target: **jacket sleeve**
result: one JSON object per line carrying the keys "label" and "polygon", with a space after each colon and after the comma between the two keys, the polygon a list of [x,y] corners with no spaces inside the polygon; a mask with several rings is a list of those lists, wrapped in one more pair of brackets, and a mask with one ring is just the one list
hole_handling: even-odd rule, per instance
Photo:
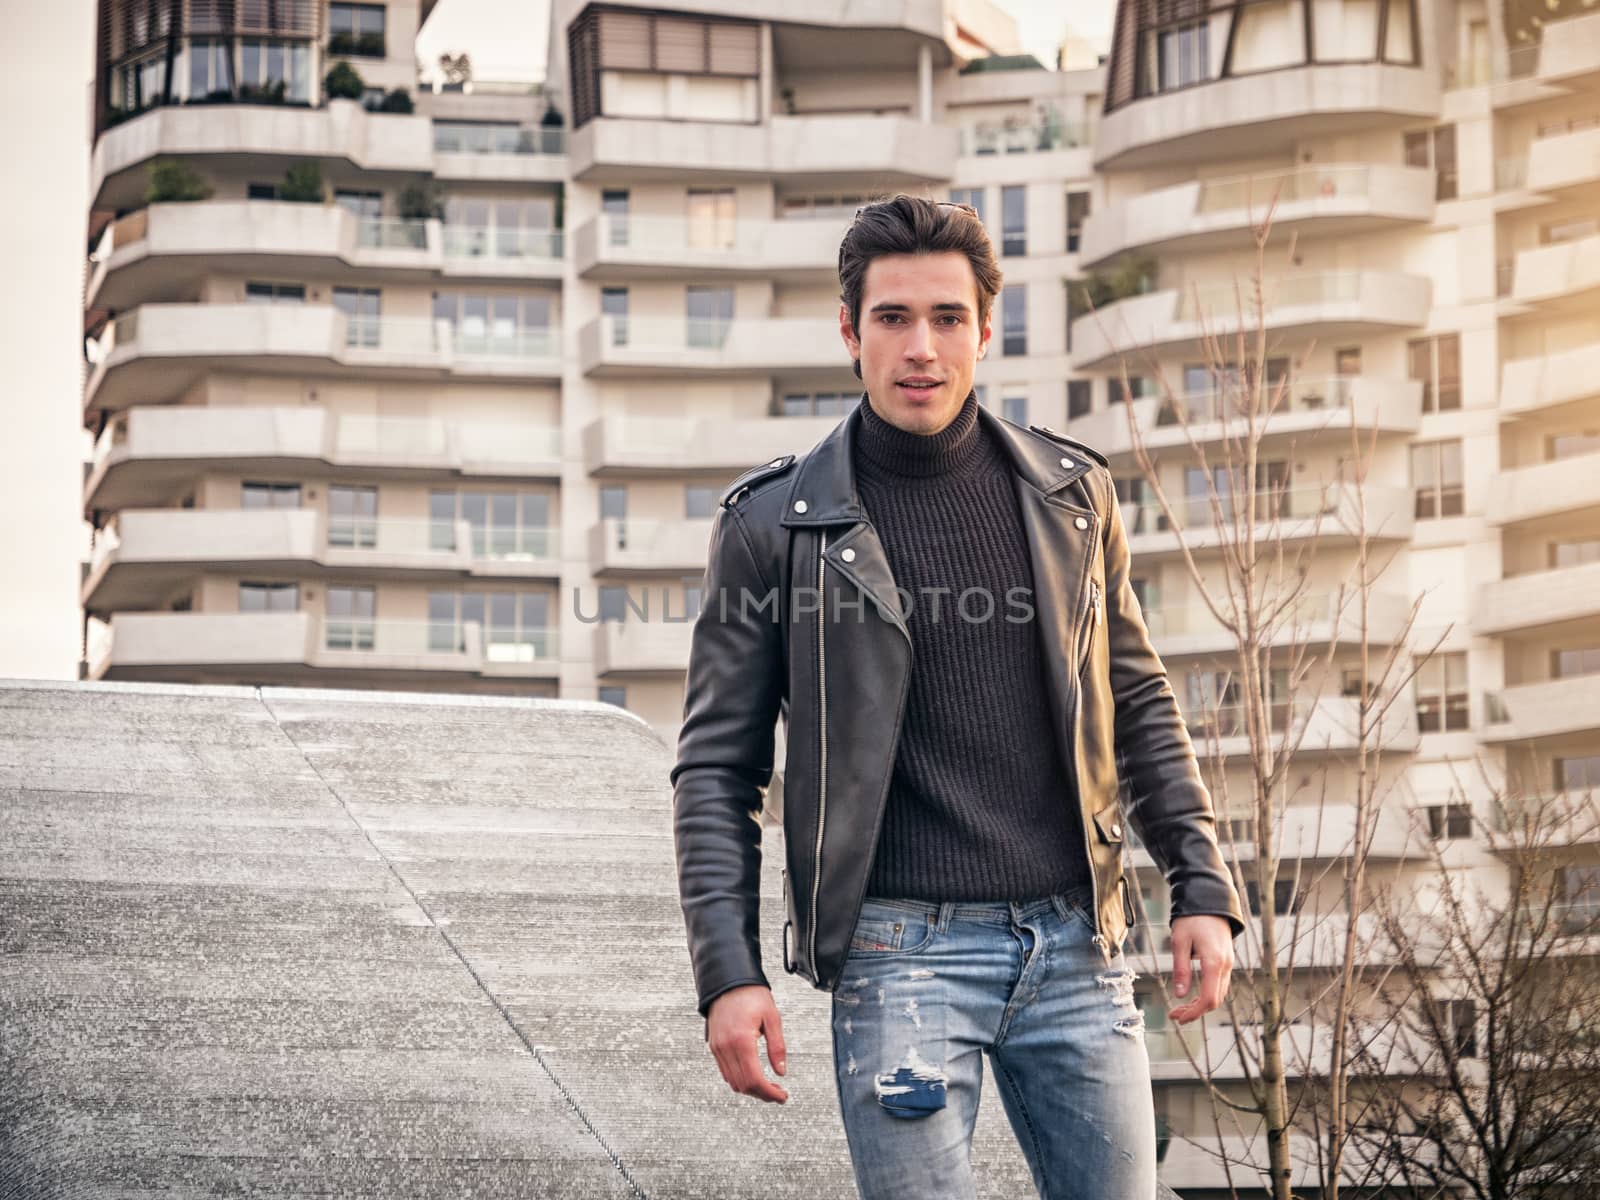
{"label": "jacket sleeve", "polygon": [[1164,666],[1154,648],[1130,581],[1130,553],[1119,503],[1108,480],[1105,553],[1107,634],[1110,639],[1110,676],[1115,705],[1115,735],[1118,766],[1131,798],[1128,816],[1165,877],[1170,892],[1172,917],[1212,913],[1227,918],[1235,938],[1245,929],[1240,899],[1218,845],[1214,809]]}
{"label": "jacket sleeve", "polygon": [[700,610],[693,627],[676,761],[669,776],[674,790],[674,835],[680,897],[701,1016],[719,994],[742,984],[770,985],[762,969],[758,928],[763,792],[773,773],[776,723],[783,692],[780,604],[761,574],[738,509],[722,505],[713,518]]}

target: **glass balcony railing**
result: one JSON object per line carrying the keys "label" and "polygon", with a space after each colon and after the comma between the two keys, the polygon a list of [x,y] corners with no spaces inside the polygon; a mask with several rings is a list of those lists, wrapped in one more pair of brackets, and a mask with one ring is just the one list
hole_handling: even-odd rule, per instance
{"label": "glass balcony railing", "polygon": [[[1241,383],[1230,387],[1200,389],[1179,394],[1163,402],[1157,414],[1156,425],[1163,426],[1180,424],[1180,416],[1192,423],[1244,417],[1246,406]],[[1362,376],[1324,376],[1320,377],[1295,377],[1284,386],[1283,396],[1271,415],[1316,412],[1348,408],[1355,392],[1362,384]],[[1265,385],[1266,393],[1262,399],[1263,407],[1271,401],[1282,381],[1270,378]],[[1257,413],[1257,420],[1268,420],[1268,414],[1264,411]]]}
{"label": "glass balcony railing", "polygon": [[483,122],[452,122],[435,120],[434,125],[434,149],[440,153],[502,154],[526,155],[531,154],[556,155],[566,151],[566,130],[555,126],[521,126]]}
{"label": "glass balcony railing", "polygon": [[319,645],[326,650],[370,653],[376,656],[453,657],[503,663],[551,662],[558,656],[558,629],[487,625],[474,621],[384,620],[370,618],[326,616],[320,619]]}
{"label": "glass balcony railing", "polygon": [[[462,549],[461,522],[444,520],[334,516],[327,519],[326,544],[332,548],[370,550],[378,554],[454,554]],[[555,555],[558,531],[553,528],[469,524],[470,551],[472,558],[488,560],[546,559]]]}
{"label": "glass balcony railing", "polygon": [[426,221],[414,219],[384,219],[362,216],[358,221],[357,245],[364,248],[425,250],[427,246],[427,234]]}
{"label": "glass balcony railing", "polygon": [[[1289,307],[1357,302],[1360,298],[1362,275],[1356,271],[1335,271],[1304,275],[1279,276],[1262,281],[1262,300],[1266,311]],[[1208,284],[1182,288],[1176,318],[1181,321],[1197,321],[1208,315],[1244,312],[1247,316],[1255,311],[1255,295],[1249,283],[1240,280],[1239,284]]]}
{"label": "glass balcony railing", "polygon": [[443,233],[444,257],[456,259],[485,258],[499,260],[538,259],[559,260],[563,254],[563,232],[555,229],[511,228],[496,228],[462,225],[445,225]]}
{"label": "glass balcony railing", "polygon": [[1317,199],[1352,198],[1370,198],[1373,194],[1373,168],[1362,163],[1324,166],[1301,166],[1288,170],[1205,180],[1201,182],[1196,211],[1202,213],[1224,212],[1250,209],[1263,210],[1276,191],[1278,204]]}
{"label": "glass balcony railing", "polygon": [[559,345],[559,330],[547,327],[515,327],[483,329],[457,326],[453,343],[457,354],[465,357],[526,358],[555,358]]}
{"label": "glass balcony railing", "polygon": [[[1289,487],[1277,488],[1263,486],[1249,501],[1242,496],[1234,500],[1226,494],[1219,496],[1220,509],[1223,519],[1230,522],[1238,515],[1243,515],[1245,503],[1251,505],[1257,523],[1287,519],[1297,520],[1338,514],[1344,493],[1337,487]],[[1122,501],[1121,509],[1125,528],[1130,535],[1168,531],[1172,528],[1157,499],[1152,497],[1142,500]],[[1185,528],[1212,529],[1215,523],[1209,497],[1191,496],[1175,503],[1175,507],[1183,516]]]}

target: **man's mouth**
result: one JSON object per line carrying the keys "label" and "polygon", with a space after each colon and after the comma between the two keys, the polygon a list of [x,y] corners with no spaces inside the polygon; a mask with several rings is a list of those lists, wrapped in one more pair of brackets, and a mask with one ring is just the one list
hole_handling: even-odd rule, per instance
{"label": "man's mouth", "polygon": [[914,392],[929,392],[940,385],[939,381],[927,380],[900,380],[898,386]]}

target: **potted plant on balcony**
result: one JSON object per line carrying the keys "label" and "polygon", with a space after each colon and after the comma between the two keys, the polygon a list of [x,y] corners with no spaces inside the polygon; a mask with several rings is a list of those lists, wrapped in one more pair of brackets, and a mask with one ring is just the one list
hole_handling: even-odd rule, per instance
{"label": "potted plant on balcony", "polygon": [[414,110],[414,104],[409,92],[401,88],[396,88],[389,91],[376,106],[377,111],[388,113],[411,114]]}
{"label": "potted plant on balcony", "polygon": [[397,201],[400,218],[410,221],[423,221],[429,219],[444,219],[444,201],[437,185],[430,180],[409,185],[400,192]]}
{"label": "potted plant on balcony", "polygon": [[213,189],[186,160],[179,159],[158,159],[149,164],[146,203],[192,202],[208,199],[213,193]]}
{"label": "potted plant on balcony", "polygon": [[321,203],[326,200],[320,164],[313,160],[301,160],[292,164],[286,171],[283,182],[279,187],[277,198],[282,201],[305,203]]}
{"label": "potted plant on balcony", "polygon": [[324,95],[329,99],[339,98],[359,100],[365,95],[365,83],[358,71],[347,62],[339,61],[324,76]]}

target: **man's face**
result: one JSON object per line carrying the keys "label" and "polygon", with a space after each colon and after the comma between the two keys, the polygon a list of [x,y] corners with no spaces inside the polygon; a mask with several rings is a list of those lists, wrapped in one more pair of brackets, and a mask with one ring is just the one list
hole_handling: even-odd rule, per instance
{"label": "man's face", "polygon": [[992,331],[988,319],[979,327],[977,313],[977,282],[967,256],[959,251],[928,254],[888,255],[871,260],[864,275],[858,339],[851,327],[848,306],[841,305],[841,334],[853,358],[860,359],[863,381],[874,411],[884,420],[906,431],[930,436],[950,424],[971,390],[976,361],[985,351]]}

